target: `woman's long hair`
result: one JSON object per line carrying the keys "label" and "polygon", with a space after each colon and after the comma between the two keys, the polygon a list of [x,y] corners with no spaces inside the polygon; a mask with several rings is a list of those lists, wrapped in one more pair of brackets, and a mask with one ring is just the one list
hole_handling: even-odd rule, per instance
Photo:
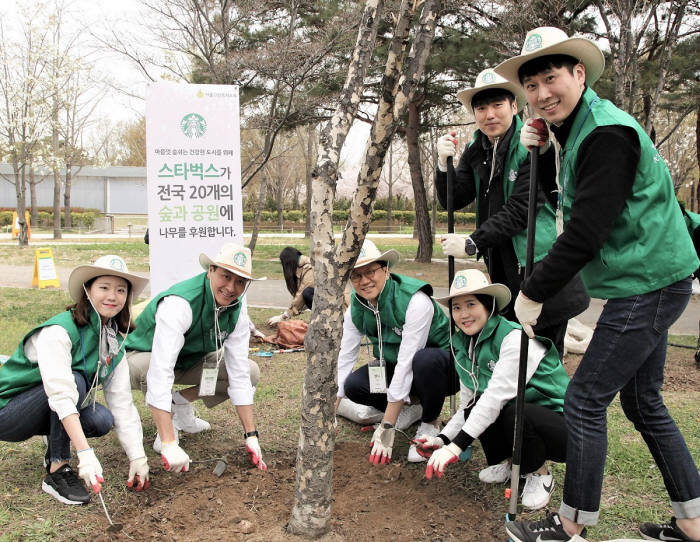
{"label": "woman's long hair", "polygon": [[[84,289],[81,298],[77,303],[67,306],[65,310],[72,310],[72,317],[76,325],[81,326],[87,325],[90,321],[91,312],[94,310],[86,294],[86,290],[89,290],[92,284],[98,277],[94,277],[84,283]],[[130,313],[130,300],[132,286],[130,282],[125,279],[127,284],[127,299],[123,308],[113,319],[117,325],[120,332],[126,333],[136,328],[131,322]]]}
{"label": "woman's long hair", "polygon": [[297,295],[298,281],[296,274],[299,258],[303,254],[294,247],[286,247],[281,252],[279,257],[282,265],[283,274],[288,291],[293,296]]}

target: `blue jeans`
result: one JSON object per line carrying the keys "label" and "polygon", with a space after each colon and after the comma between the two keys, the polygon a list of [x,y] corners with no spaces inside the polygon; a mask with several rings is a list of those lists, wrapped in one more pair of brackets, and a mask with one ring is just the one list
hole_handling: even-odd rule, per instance
{"label": "blue jeans", "polygon": [[690,297],[691,280],[685,279],[656,291],[625,298],[608,300],[597,323],[591,342],[567,390],[564,411],[568,430],[567,461],[563,499],[559,512],[563,517],[580,524],[597,524],[607,447],[606,410],[618,391],[624,413],[644,439],[662,475],[676,518],[691,518],[700,515],[700,476],[681,433],[664,405],[660,390],[663,383],[668,330],[684,310]]}
{"label": "blue jeans", "polygon": [[[51,462],[70,461],[70,439],[56,413],[50,409],[42,383],[13,397],[0,412],[0,441],[20,442],[36,435],[48,435],[48,449],[47,456]],[[83,409],[79,408],[88,390],[88,384],[81,372],[73,372],[79,396],[77,405],[81,426],[86,437],[99,437],[108,433],[114,425],[114,420],[110,411],[103,405],[96,403]]]}

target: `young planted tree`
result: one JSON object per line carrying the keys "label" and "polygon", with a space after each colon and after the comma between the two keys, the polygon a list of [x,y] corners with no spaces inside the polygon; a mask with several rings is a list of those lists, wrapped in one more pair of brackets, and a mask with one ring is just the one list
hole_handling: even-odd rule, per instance
{"label": "young planted tree", "polygon": [[385,156],[400,119],[421,76],[430,50],[440,6],[440,0],[403,1],[393,16],[395,22],[381,86],[381,95],[350,210],[347,226],[339,244],[335,242],[332,225],[332,213],[338,174],[339,154],[356,113],[375,41],[382,9],[381,0],[366,0],[355,48],[339,103],[333,116],[321,130],[318,161],[314,174],[311,215],[313,227],[311,250],[316,280],[316,287],[311,319],[305,342],[308,355],[302,398],[302,414],[296,468],[295,501],[288,527],[291,533],[313,538],[322,535],[329,530],[332,495],[332,468],[335,433],[334,427],[335,369],[342,331],[342,313],[343,289],[365,238]]}

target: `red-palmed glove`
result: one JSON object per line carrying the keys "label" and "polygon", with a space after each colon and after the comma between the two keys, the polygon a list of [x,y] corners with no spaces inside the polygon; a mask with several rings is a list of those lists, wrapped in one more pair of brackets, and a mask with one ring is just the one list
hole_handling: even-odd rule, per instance
{"label": "red-palmed glove", "polygon": [[129,472],[126,487],[133,488],[136,492],[149,488],[149,468],[147,459],[144,455],[144,457],[134,459],[130,461]]}
{"label": "red-palmed glove", "polygon": [[87,485],[92,488],[95,493],[99,493],[101,489],[101,485],[104,481],[101,464],[96,457],[92,447],[76,452],[79,460],[78,467],[78,475],[85,483]]}
{"label": "red-palmed glove", "polygon": [[265,471],[267,468],[262,458],[262,454],[258,439],[256,436],[251,436],[246,438],[245,444],[246,446],[246,450],[252,463],[260,470]]}
{"label": "red-palmed glove", "polygon": [[438,155],[438,167],[440,171],[447,172],[447,157],[454,157],[456,151],[457,139],[455,138],[456,132],[451,132],[450,134],[446,134],[439,138],[436,146]]}
{"label": "red-palmed glove", "polygon": [[186,472],[189,470],[190,458],[186,452],[180,447],[176,441],[171,441],[173,442],[162,443],[161,454],[165,470],[171,472]]}
{"label": "red-palmed glove", "polygon": [[453,443],[450,443],[449,445],[441,447],[432,454],[427,465],[425,475],[427,479],[432,479],[434,473],[438,479],[443,476],[445,468],[452,463],[457,462],[462,449]]}
{"label": "red-palmed glove", "polygon": [[549,131],[546,122],[541,118],[532,118],[525,121],[520,133],[520,143],[529,150],[535,147],[539,147],[539,154],[543,154],[548,150],[551,143],[549,136]]}
{"label": "red-palmed glove", "polygon": [[426,458],[430,458],[434,451],[444,446],[444,442],[439,436],[434,436],[420,435],[414,439],[416,443],[416,450],[419,455]]}
{"label": "red-palmed glove", "polygon": [[390,463],[395,434],[395,428],[390,424],[386,424],[390,426],[386,428],[384,422],[378,426],[373,435],[370,445],[372,447],[369,460],[373,465],[386,464]]}

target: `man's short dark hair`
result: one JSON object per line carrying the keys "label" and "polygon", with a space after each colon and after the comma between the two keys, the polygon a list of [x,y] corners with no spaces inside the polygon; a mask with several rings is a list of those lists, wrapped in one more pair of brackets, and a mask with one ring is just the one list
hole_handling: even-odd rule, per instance
{"label": "man's short dark hair", "polygon": [[471,104],[473,110],[478,107],[501,101],[508,100],[511,105],[515,100],[515,96],[508,90],[500,88],[489,88],[477,93],[472,97]]}
{"label": "man's short dark hair", "polygon": [[577,59],[569,55],[561,54],[555,54],[551,55],[547,55],[535,58],[523,64],[518,70],[518,79],[522,85],[524,79],[552,69],[566,67],[573,76],[573,67],[581,62]]}

